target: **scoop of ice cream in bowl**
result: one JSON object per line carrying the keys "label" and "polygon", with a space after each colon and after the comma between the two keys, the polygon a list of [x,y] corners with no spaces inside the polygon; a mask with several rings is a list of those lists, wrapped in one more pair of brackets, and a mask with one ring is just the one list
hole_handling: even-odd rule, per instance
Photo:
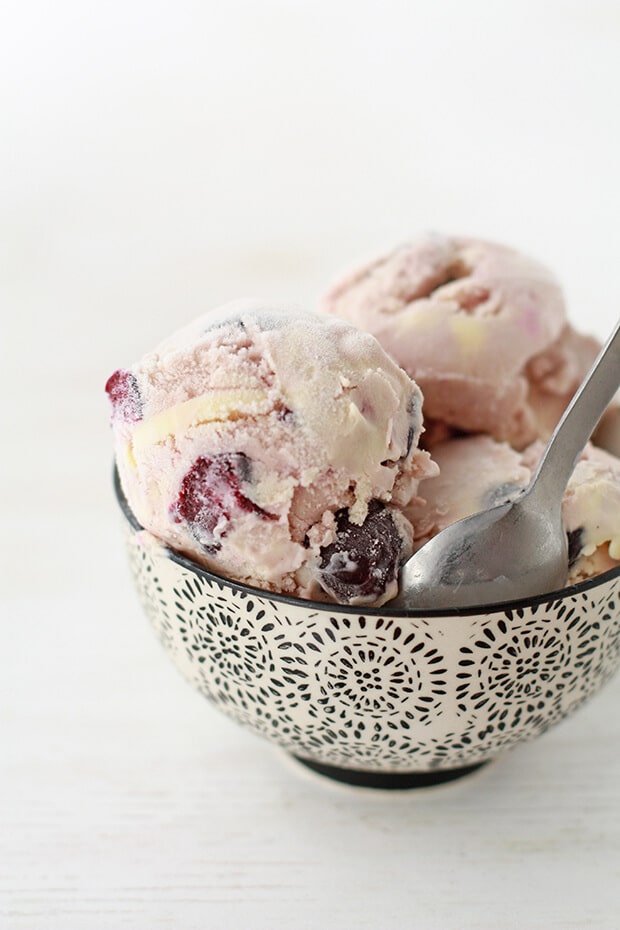
{"label": "scoop of ice cream in bowl", "polygon": [[[425,397],[416,383],[369,333],[331,313],[314,314],[244,302],[208,314],[164,342],[132,368],[115,372],[108,381],[116,455],[115,489],[124,518],[130,563],[142,604],[162,644],[186,679],[226,714],[323,774],[354,784],[399,788],[443,782],[471,771],[520,742],[535,737],[576,709],[612,675],[620,663],[620,519],[596,530],[596,505],[608,515],[612,501],[620,517],[620,462],[613,456],[589,446],[567,492],[565,505],[572,560],[567,588],[514,602],[443,610],[390,607],[397,592],[400,567],[413,551],[445,525],[528,483],[548,424],[529,417],[525,445],[490,433],[465,436],[451,423],[424,431]],[[570,397],[565,371],[553,400],[560,410]],[[565,326],[557,324],[549,336],[552,343]],[[571,378],[580,381],[573,353]]]}

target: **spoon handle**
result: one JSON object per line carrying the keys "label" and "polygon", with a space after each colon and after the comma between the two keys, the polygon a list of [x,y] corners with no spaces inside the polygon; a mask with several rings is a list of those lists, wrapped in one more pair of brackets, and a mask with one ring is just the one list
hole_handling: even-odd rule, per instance
{"label": "spoon handle", "polygon": [[578,458],[602,415],[620,385],[620,319],[556,427],[541,459],[530,486],[530,502],[560,502]]}

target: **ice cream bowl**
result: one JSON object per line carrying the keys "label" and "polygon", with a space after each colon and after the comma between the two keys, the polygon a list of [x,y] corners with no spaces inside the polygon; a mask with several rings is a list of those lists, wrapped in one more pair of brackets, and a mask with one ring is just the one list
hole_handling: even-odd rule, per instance
{"label": "ice cream bowl", "polygon": [[298,599],[253,588],[220,577],[161,544],[135,521],[116,476],[115,489],[124,519],[131,572],[144,609],[163,646],[185,678],[222,712],[322,774],[354,785],[402,789],[437,784],[466,775],[521,742],[535,738],[576,710],[614,674],[620,664],[620,567],[560,591],[514,602],[443,611],[348,607]]}

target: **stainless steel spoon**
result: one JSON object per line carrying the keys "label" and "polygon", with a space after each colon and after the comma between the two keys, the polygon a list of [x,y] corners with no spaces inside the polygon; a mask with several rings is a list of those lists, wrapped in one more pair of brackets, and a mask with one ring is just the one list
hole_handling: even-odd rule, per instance
{"label": "stainless steel spoon", "polygon": [[559,590],[566,584],[568,568],[568,546],[561,513],[562,497],[577,460],[601,416],[620,385],[620,325],[619,321],[554,431],[529,486],[515,498],[452,524],[427,543],[406,562],[401,572],[399,596],[389,605],[404,608],[443,609],[501,602]]}

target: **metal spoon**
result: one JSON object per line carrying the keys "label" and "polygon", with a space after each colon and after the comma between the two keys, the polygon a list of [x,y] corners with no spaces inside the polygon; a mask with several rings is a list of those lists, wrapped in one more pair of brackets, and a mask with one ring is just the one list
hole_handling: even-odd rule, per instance
{"label": "metal spoon", "polygon": [[454,608],[501,602],[559,590],[566,585],[568,569],[568,546],[561,513],[562,497],[577,460],[602,414],[620,385],[620,320],[572,400],[552,435],[529,486],[515,498],[452,524],[427,543],[405,563],[401,573],[399,596],[389,605],[404,608]]}

